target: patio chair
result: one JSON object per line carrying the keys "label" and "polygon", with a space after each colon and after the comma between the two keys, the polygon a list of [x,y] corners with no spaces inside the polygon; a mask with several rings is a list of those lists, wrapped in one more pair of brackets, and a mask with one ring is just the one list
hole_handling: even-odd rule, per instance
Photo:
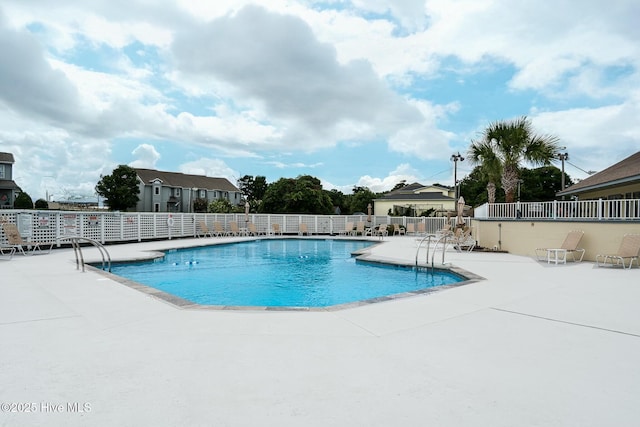
{"label": "patio chair", "polygon": [[338,232],[340,233],[337,234],[347,236],[352,234],[354,226],[354,223],[352,222],[347,222],[345,225],[345,229]]}
{"label": "patio chair", "polygon": [[271,230],[269,234],[272,235],[282,235],[282,232],[280,228],[280,224],[276,223],[273,223],[271,226]]}
{"label": "patio chair", "polygon": [[420,235],[426,235],[426,225],[424,222],[420,222],[417,226],[417,234]]}
{"label": "patio chair", "polygon": [[254,223],[248,223],[247,226],[248,231],[248,235],[257,236],[264,233],[259,232],[256,227]]}
{"label": "patio chair", "polygon": [[225,230],[220,222],[214,222],[213,224],[213,228],[212,235],[215,236],[219,237],[224,236],[228,234]]}
{"label": "patio chair", "polygon": [[[568,254],[571,254],[574,261],[581,262],[585,253],[585,249],[577,248],[584,234],[584,232],[580,230],[573,230],[568,233],[562,245],[558,248],[536,248],[535,250],[537,258],[541,261],[546,259],[548,264],[552,262],[556,264],[561,263],[566,264]],[[576,260],[575,253],[580,251],[580,256],[579,260]]]}
{"label": "patio chair", "polygon": [[196,233],[197,237],[213,237],[213,235],[211,231],[207,225],[205,221],[199,221],[198,223],[198,227],[196,231]]}
{"label": "patio chair", "polygon": [[475,248],[476,244],[476,240],[472,237],[470,228],[465,227],[463,228],[458,228],[451,238],[451,242],[456,250],[461,253],[463,249],[470,252]]}
{"label": "patio chair", "polygon": [[625,265],[625,259],[629,259],[629,264],[628,269],[631,269],[634,260],[636,261],[636,265],[638,266],[640,253],[640,234],[626,234],[623,238],[620,246],[618,250],[615,254],[600,254],[596,255],[596,262],[598,266],[606,265],[609,260],[612,266],[622,264],[622,268],[627,268]]}
{"label": "patio chair", "polygon": [[405,235],[405,230],[398,224],[393,224],[393,235]]}
{"label": "patio chair", "polygon": [[229,235],[233,236],[237,236],[241,235],[241,231],[240,230],[237,222],[233,221],[229,223],[230,229],[230,231],[226,234]]}
{"label": "patio chair", "polygon": [[366,231],[365,228],[365,223],[361,221],[356,223],[356,228],[352,231],[352,235],[356,236],[359,234],[363,236],[364,236]]}
{"label": "patio chair", "polygon": [[299,231],[298,234],[301,235],[305,235],[305,233],[308,237],[310,234],[308,230],[307,224],[303,223],[300,223],[299,227]]}
{"label": "patio chair", "polygon": [[[24,255],[32,255],[37,253],[41,254],[45,253],[42,248],[43,247],[50,246],[46,252],[46,254],[50,253],[55,242],[47,242],[25,241],[20,234],[16,224],[10,223],[3,223],[2,227],[8,243],[6,246],[12,247]],[[26,247],[27,251],[24,251]]]}
{"label": "patio chair", "polygon": [[414,235],[416,234],[415,225],[414,223],[408,223],[406,227],[405,234],[408,235]]}
{"label": "patio chair", "polygon": [[381,240],[382,238],[383,240],[384,236],[388,236],[389,235],[388,231],[387,224],[380,224],[378,227],[378,228],[375,233],[378,237],[379,236]]}

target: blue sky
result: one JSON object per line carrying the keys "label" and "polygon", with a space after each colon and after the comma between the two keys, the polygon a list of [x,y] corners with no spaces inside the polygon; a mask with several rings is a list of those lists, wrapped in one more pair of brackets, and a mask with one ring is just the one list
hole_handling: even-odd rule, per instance
{"label": "blue sky", "polygon": [[[325,0],[296,0],[197,2],[187,0],[57,1],[55,9],[46,0],[5,0],[0,8],[0,150],[15,154],[14,180],[35,199],[53,193],[52,200],[92,196],[100,174],[109,174],[119,164],[224,177],[234,182],[243,175],[265,175],[269,181],[306,174],[320,178],[325,188],[350,192],[354,186],[365,186],[376,192],[389,190],[400,181],[453,184],[452,153],[466,153],[471,141],[491,122],[529,116],[537,133],[558,135],[570,157],[565,169],[574,178],[585,178],[587,170],[600,170],[640,150],[640,33],[634,18],[640,15],[640,4],[633,0],[620,0],[605,6],[601,0],[558,0],[550,8],[537,1],[479,0]],[[458,164],[458,178],[471,171],[472,165],[467,161]]]}

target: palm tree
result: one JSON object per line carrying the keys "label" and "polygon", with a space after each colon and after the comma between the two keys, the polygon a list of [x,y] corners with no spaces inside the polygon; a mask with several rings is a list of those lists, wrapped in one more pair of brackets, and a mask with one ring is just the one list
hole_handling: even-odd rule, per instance
{"label": "palm tree", "polygon": [[[538,135],[534,134],[530,121],[526,116],[509,121],[501,121],[492,123],[483,131],[481,140],[473,141],[468,154],[470,161],[474,164],[480,165],[483,172],[488,178],[489,203],[495,202],[495,181],[500,178],[506,202],[513,202],[518,181],[521,163],[527,162],[536,166],[549,165],[558,150],[558,138],[551,135]],[[494,188],[492,196],[490,187]]]}

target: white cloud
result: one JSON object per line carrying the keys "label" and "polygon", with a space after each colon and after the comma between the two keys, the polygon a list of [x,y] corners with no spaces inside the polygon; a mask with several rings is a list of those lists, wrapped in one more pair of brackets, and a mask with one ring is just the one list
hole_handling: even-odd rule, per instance
{"label": "white cloud", "polygon": [[236,185],[237,180],[240,178],[240,173],[227,165],[225,162],[219,159],[203,158],[197,160],[181,164],[179,167],[179,171],[183,173],[197,175],[202,175],[212,177],[222,177],[228,179],[232,184]]}
{"label": "white cloud", "polygon": [[134,149],[132,153],[137,159],[129,163],[130,167],[139,168],[155,169],[157,162],[161,157],[153,145],[147,144],[141,144]]}

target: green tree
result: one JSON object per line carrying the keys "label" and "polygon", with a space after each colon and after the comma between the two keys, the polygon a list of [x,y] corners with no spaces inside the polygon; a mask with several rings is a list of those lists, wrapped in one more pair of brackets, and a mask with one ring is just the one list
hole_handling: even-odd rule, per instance
{"label": "green tree", "polygon": [[367,213],[367,209],[369,204],[373,205],[373,200],[378,197],[378,194],[372,192],[369,188],[365,187],[355,186],[352,191],[352,194],[349,201],[349,213],[360,212]]}
{"label": "green tree", "polygon": [[344,211],[346,207],[347,198],[342,192],[336,189],[333,189],[329,191],[325,190],[331,201],[334,208],[336,207],[340,209],[340,213]]}
{"label": "green tree", "polygon": [[34,205],[31,197],[25,192],[20,192],[17,196],[14,201],[14,208],[19,209],[33,209]]}
{"label": "green tree", "polygon": [[261,212],[276,213],[297,213],[320,214],[330,214],[333,210],[333,206],[330,198],[327,193],[322,188],[320,180],[307,174],[294,179],[290,178],[282,178],[275,182],[269,185],[265,194],[261,208]]}
{"label": "green tree", "polygon": [[35,204],[35,208],[37,209],[44,210],[48,209],[48,203],[45,199],[39,198],[41,199],[36,200]]}
{"label": "green tree", "polygon": [[[526,202],[533,201],[548,201],[556,199],[556,193],[560,191],[561,183],[561,170],[554,166],[546,166],[533,169],[522,168],[520,171],[520,201]],[[472,206],[477,206],[487,202],[487,193],[485,190],[487,183],[487,178],[482,172],[480,166],[476,166],[460,183],[460,190],[461,194],[465,199],[466,203]],[[496,202],[504,202],[504,194],[502,191],[497,197]],[[571,178],[567,175],[565,175],[568,185],[572,184]]]}
{"label": "green tree", "polygon": [[209,203],[207,208],[208,212],[213,213],[230,213],[233,211],[233,207],[229,201],[225,199],[218,199]]}
{"label": "green tree", "polygon": [[125,211],[130,208],[135,207],[139,200],[138,196],[139,192],[138,180],[137,175],[134,169],[126,165],[120,165],[114,169],[111,175],[102,176],[95,188],[96,192],[105,199],[105,203],[108,205],[110,210],[114,210]]}
{"label": "green tree", "polygon": [[501,185],[504,190],[506,202],[513,202],[519,178],[519,174],[523,161],[536,165],[548,165],[558,151],[558,138],[550,135],[536,135],[533,131],[530,120],[524,117],[509,121],[500,121],[492,123],[484,131],[480,140],[473,141],[469,151],[469,159],[473,164],[480,165],[483,173],[487,178],[488,199],[491,203],[493,198],[491,193],[499,175]]}
{"label": "green tree", "polygon": [[253,201],[262,200],[267,189],[266,177],[262,176],[258,176],[254,177],[249,175],[245,175],[237,181],[238,188],[240,189],[245,199],[251,202]]}

